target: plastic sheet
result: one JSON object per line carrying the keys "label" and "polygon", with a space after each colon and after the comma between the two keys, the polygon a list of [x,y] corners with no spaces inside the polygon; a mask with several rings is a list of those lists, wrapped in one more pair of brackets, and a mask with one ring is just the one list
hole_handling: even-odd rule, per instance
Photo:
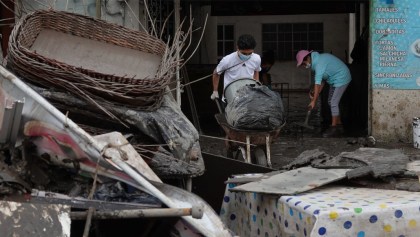
{"label": "plastic sheet", "polygon": [[228,124],[235,128],[241,129],[260,130],[274,130],[282,125],[284,120],[284,107],[280,96],[278,93],[271,90],[267,86],[251,85],[247,85],[237,90],[236,94],[232,102],[228,103],[225,110]]}

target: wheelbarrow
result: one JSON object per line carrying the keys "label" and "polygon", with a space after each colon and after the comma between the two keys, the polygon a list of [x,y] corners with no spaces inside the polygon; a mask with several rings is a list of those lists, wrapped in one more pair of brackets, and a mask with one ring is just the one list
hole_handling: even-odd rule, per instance
{"label": "wheelbarrow", "polygon": [[[227,156],[230,158],[234,158],[240,160],[239,156],[241,156],[243,160],[248,163],[252,163],[264,166],[272,167],[271,160],[271,151],[270,146],[273,141],[279,136],[281,128],[286,124],[285,122],[280,126],[273,130],[264,131],[258,130],[246,130],[233,127],[227,122],[225,114],[219,100],[217,98],[215,101],[219,111],[215,116],[218,123],[222,128],[226,134],[227,138],[225,143],[227,151]],[[224,91],[224,96],[227,101],[232,101],[238,90],[244,86],[253,86],[260,83],[251,78],[243,78],[234,81],[227,85]]]}
{"label": "wheelbarrow", "polygon": [[285,122],[279,127],[273,130],[264,131],[254,130],[247,130],[239,129],[235,128],[228,124],[225,115],[221,113],[214,115],[218,123],[222,128],[226,134],[227,140],[225,143],[227,151],[227,156],[230,158],[234,158],[248,163],[252,163],[264,166],[272,167],[271,160],[271,149],[270,145],[279,135],[282,127],[286,124]]}

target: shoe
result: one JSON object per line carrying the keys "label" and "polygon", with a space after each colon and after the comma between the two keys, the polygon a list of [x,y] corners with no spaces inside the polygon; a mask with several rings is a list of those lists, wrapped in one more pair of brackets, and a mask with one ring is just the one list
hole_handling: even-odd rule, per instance
{"label": "shoe", "polygon": [[342,125],[338,125],[336,126],[332,126],[330,127],[322,133],[322,137],[326,138],[341,137],[344,135],[344,131]]}

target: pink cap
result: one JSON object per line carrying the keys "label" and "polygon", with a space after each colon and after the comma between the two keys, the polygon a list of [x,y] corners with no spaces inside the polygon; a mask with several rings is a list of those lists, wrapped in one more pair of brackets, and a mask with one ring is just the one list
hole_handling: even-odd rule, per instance
{"label": "pink cap", "polygon": [[301,50],[296,54],[297,66],[297,67],[301,65],[305,57],[313,51],[312,49],[311,51],[305,50]]}

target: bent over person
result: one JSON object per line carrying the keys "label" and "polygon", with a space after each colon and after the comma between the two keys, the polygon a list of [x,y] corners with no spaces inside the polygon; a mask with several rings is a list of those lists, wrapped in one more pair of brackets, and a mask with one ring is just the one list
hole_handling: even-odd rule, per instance
{"label": "bent over person", "polygon": [[246,78],[252,78],[259,82],[259,71],[261,71],[261,57],[257,54],[253,52],[256,46],[256,42],[252,35],[244,34],[239,37],[237,41],[237,51],[223,57],[219,64],[217,66],[213,73],[212,77],[213,85],[213,92],[211,96],[212,101],[219,98],[218,87],[219,82],[221,73],[224,73],[224,85],[223,90],[229,84],[234,81],[239,79]]}
{"label": "bent over person", "polygon": [[351,75],[348,67],[338,58],[332,54],[315,52],[306,50],[301,50],[296,54],[297,66],[302,66],[315,72],[315,83],[313,96],[309,105],[308,106],[311,111],[314,107],[325,82],[330,85],[328,100],[331,110],[332,120],[331,127],[326,130],[323,134],[323,137],[332,137],[341,135],[343,131],[339,108],[339,103],[351,80]]}

